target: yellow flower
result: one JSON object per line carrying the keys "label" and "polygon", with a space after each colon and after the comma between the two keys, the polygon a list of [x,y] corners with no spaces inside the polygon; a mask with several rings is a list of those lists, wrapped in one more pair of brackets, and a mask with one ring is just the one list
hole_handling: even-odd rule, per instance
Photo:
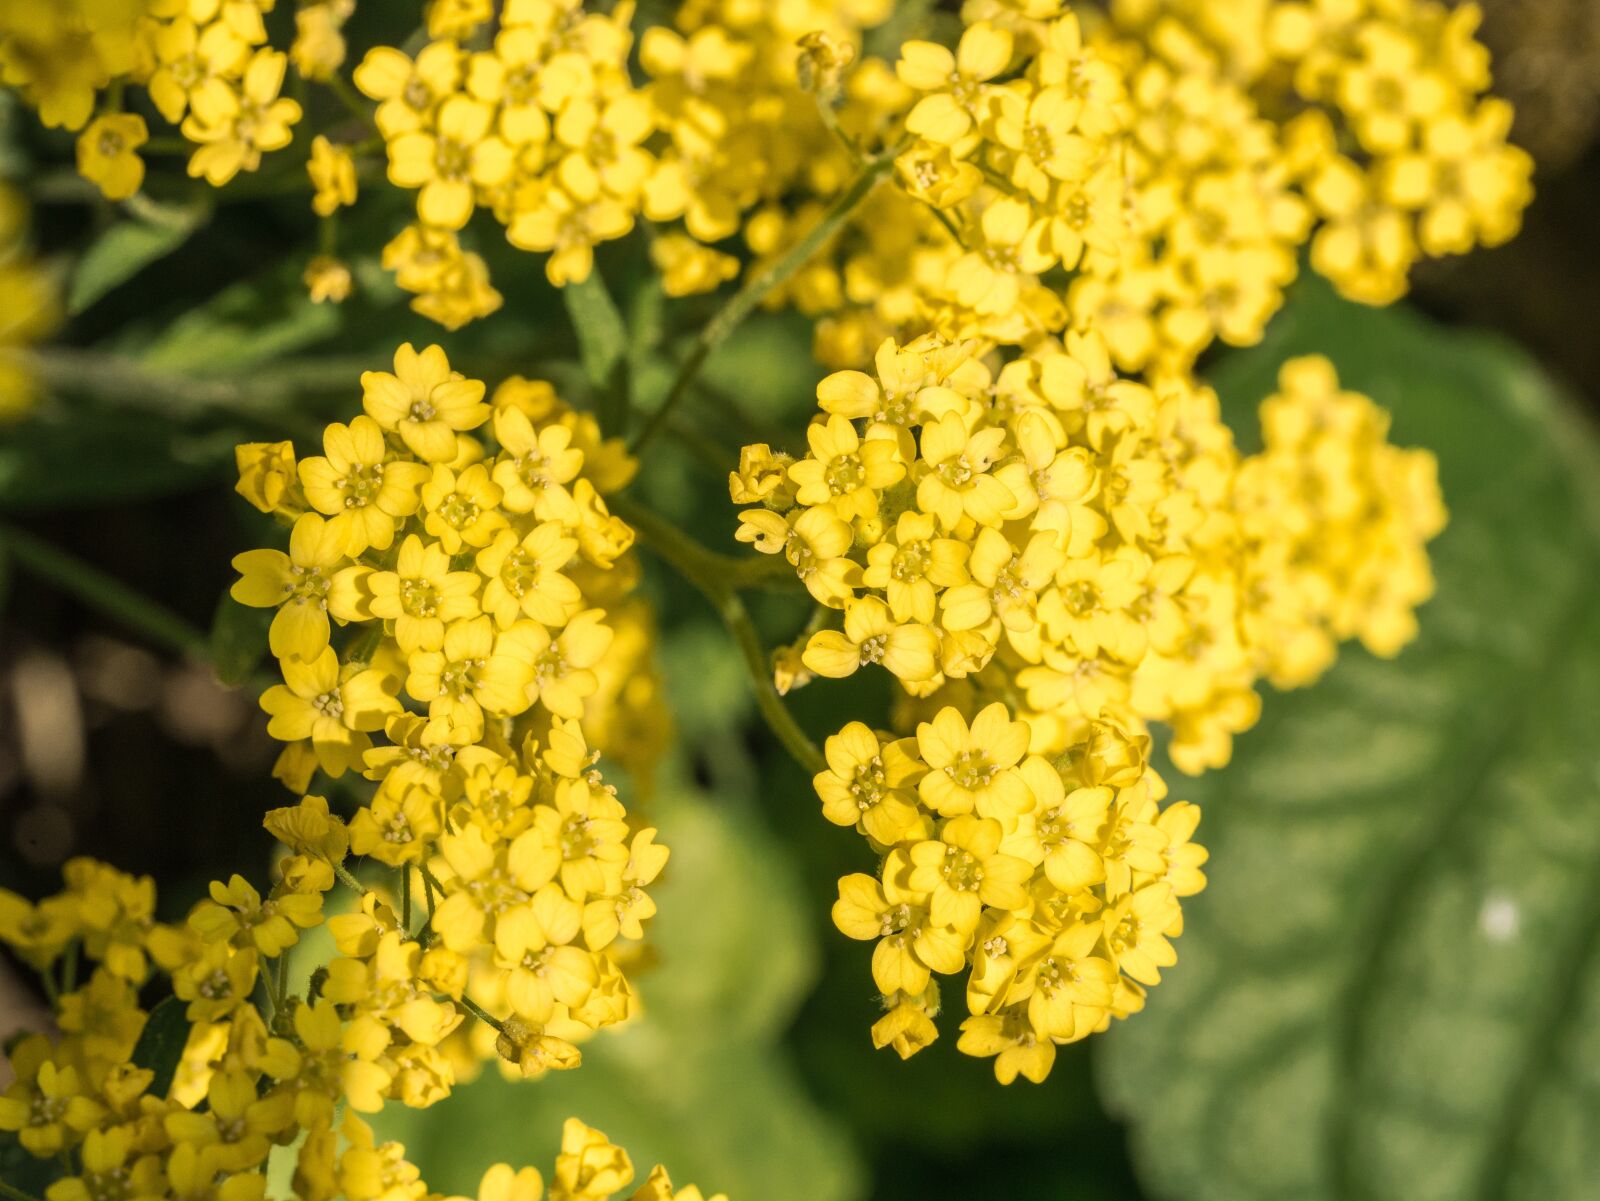
{"label": "yellow flower", "polygon": [[497,1163],[489,1168],[482,1177],[477,1192],[477,1201],[540,1201],[543,1191],[543,1182],[540,1173],[530,1166],[514,1171],[509,1164]]}
{"label": "yellow flower", "polygon": [[175,124],[181,123],[194,96],[206,90],[228,86],[227,82],[242,75],[251,55],[251,45],[225,21],[213,21],[202,26],[185,14],[157,27],[149,40],[156,60],[155,70],[146,84],[150,99],[168,122]]}
{"label": "yellow flower", "polygon": [[806,429],[811,456],[790,465],[788,474],[797,487],[796,500],[807,506],[831,503],[840,517],[848,520],[877,514],[879,493],[904,477],[906,469],[894,439],[869,436],[864,442],[848,419],[834,414],[825,421],[814,422]]}
{"label": "yellow flower", "polygon": [[260,705],[271,717],[267,732],[283,742],[310,738],[319,766],[335,778],[359,763],[370,742],[366,734],[383,728],[388,715],[399,711],[392,678],[373,669],[342,671],[333,648],[326,647],[307,660],[287,659],[279,661],[286,683],[269,688],[261,697]]}
{"label": "yellow flower", "polygon": [[28,1035],[17,1042],[8,1053],[15,1079],[0,1098],[0,1130],[16,1133],[23,1147],[36,1157],[52,1156],[81,1140],[103,1117],[104,1109],[83,1086],[78,1071],[72,1066],[56,1064],[50,1057],[50,1042],[41,1035]]}
{"label": "yellow flower", "polygon": [[495,410],[493,424],[495,438],[503,450],[494,463],[493,480],[504,492],[503,506],[509,512],[518,514],[532,512],[541,522],[561,517],[570,499],[564,486],[576,478],[584,463],[583,451],[572,446],[572,430],[562,424],[550,424],[536,430],[528,416],[518,409],[503,407]]}
{"label": "yellow flower", "polygon": [[918,751],[929,769],[919,782],[919,796],[935,812],[947,816],[976,812],[987,817],[1009,817],[1033,807],[1033,800],[1023,776],[1015,769],[1028,749],[1030,732],[1026,723],[1011,720],[1004,704],[995,701],[977,714],[970,728],[954,707],[942,708],[930,722],[919,723],[916,735]]}
{"label": "yellow flower", "polygon": [[940,145],[957,146],[971,133],[990,90],[985,85],[1005,70],[1012,58],[1013,42],[1010,32],[984,21],[966,28],[955,53],[933,42],[915,41],[903,43],[895,72],[908,86],[929,94],[920,99],[907,117],[907,130]]}
{"label": "yellow flower", "polygon": [[564,1123],[561,1150],[556,1160],[550,1193],[551,1201],[604,1201],[633,1180],[632,1164],[626,1152],[610,1143],[606,1136],[573,1117]]}
{"label": "yellow flower", "polygon": [[495,110],[463,94],[451,95],[440,105],[433,123],[400,134],[388,143],[389,178],[396,186],[419,189],[417,213],[425,224],[455,231],[465,226],[475,207],[475,188],[489,188],[505,183],[514,167],[511,146],[491,132]]}
{"label": "yellow flower", "polygon": [[354,157],[349,147],[336,145],[322,134],[313,139],[307,171],[315,192],[312,203],[313,210],[320,216],[331,216],[339,207],[355,204],[358,189]]}
{"label": "yellow flower", "polygon": [[420,495],[425,531],[436,538],[447,553],[458,554],[465,548],[484,548],[506,524],[507,519],[498,507],[504,495],[499,486],[493,483],[484,464],[476,463],[458,473],[441,462],[434,467],[432,479],[421,488]]}
{"label": "yellow flower", "polygon": [[371,371],[362,373],[363,410],[384,429],[397,433],[414,454],[430,463],[451,463],[458,455],[456,433],[473,430],[489,418],[490,409],[483,401],[486,386],[480,381],[466,379],[451,369],[443,349],[435,344],[418,353],[409,342],[399,347],[394,358],[394,373]]}
{"label": "yellow flower", "polygon": [[279,96],[287,64],[286,55],[266,48],[255,51],[238,85],[220,83],[190,96],[190,113],[182,125],[185,137],[202,144],[189,159],[188,173],[220,188],[241,171],[254,171],[259,166],[262,153],[282,149],[292,140],[292,128],[303,114],[297,101]]}
{"label": "yellow flower", "polygon": [[476,553],[475,564],[486,581],[482,601],[483,611],[492,615],[503,630],[511,627],[519,616],[530,618],[549,628],[559,628],[583,609],[582,591],[561,571],[578,551],[578,541],[568,536],[564,526],[555,520],[538,523],[521,539],[513,530],[502,529],[488,546]]}
{"label": "yellow flower", "polygon": [[907,684],[932,680],[937,672],[938,637],[930,627],[917,623],[896,621],[885,603],[877,597],[867,596],[846,601],[844,608],[844,627],[842,631],[824,630],[812,635],[801,658],[805,666],[816,674],[831,678],[843,678],[853,674],[861,665],[879,663]]}
{"label": "yellow flower", "polygon": [[297,469],[309,503],[330,518],[346,555],[355,556],[370,548],[385,550],[392,544],[397,520],[414,514],[419,504],[418,489],[430,476],[429,468],[417,463],[390,459],[381,426],[369,416],[357,416],[348,426],[331,422],[324,434],[324,455],[303,460]]}
{"label": "yellow flower", "polygon": [[937,516],[946,530],[955,531],[965,513],[981,525],[999,526],[1003,513],[1015,506],[1015,496],[991,471],[1006,437],[1004,428],[994,427],[969,432],[959,415],[947,413],[937,421],[926,424],[921,429],[919,467],[922,473],[917,483],[917,504],[923,511]]}
{"label": "yellow flower", "polygon": [[148,130],[143,117],[133,113],[114,113],[97,118],[79,136],[77,143],[77,160],[79,173],[96,184],[108,200],[123,200],[135,194],[143,182],[146,167],[136,151],[148,140]]}
{"label": "yellow flower", "polygon": [[1015,910],[1026,902],[1025,884],[1033,870],[1026,861],[998,851],[1004,833],[999,821],[967,813],[944,822],[937,837],[910,844],[908,855],[911,867],[905,883],[910,890],[928,896],[931,921],[968,933],[976,930],[983,905]]}
{"label": "yellow flower", "polygon": [[236,459],[239,478],[235,490],[261,512],[270,513],[276,511],[292,493],[298,492],[298,475],[292,443],[286,441],[275,443],[245,443],[236,447]]}
{"label": "yellow flower", "polygon": [[717,251],[681,234],[667,234],[656,238],[651,244],[650,255],[653,264],[661,273],[663,291],[670,297],[680,297],[712,291],[723,283],[736,277],[740,270],[739,259]]}
{"label": "yellow flower", "polygon": [[1081,921],[1068,926],[1057,935],[1048,952],[1039,958],[1029,973],[1031,993],[1027,998],[1028,1022],[1039,1035],[1064,1042],[1079,1039],[1094,1031],[1112,1000],[1117,969],[1110,960],[1094,952],[1102,937],[1102,924],[1097,921]]}
{"label": "yellow flower", "polygon": [[353,288],[353,277],[348,265],[331,256],[318,255],[308,263],[303,281],[313,302],[319,304],[329,302],[339,304],[348,298]]}
{"label": "yellow flower", "polygon": [[1160,883],[1149,885],[1125,896],[1108,910],[1104,920],[1105,942],[1119,969],[1141,984],[1152,985],[1160,981],[1159,969],[1176,963],[1176,954],[1167,938],[1181,931],[1181,913],[1169,885]]}
{"label": "yellow flower", "polygon": [[443,829],[443,799],[424,784],[407,785],[399,776],[387,777],[370,802],[355,814],[349,825],[350,849],[356,855],[373,857],[394,867],[421,862],[431,851]]}
{"label": "yellow flower", "polygon": [[[358,618],[363,610],[371,616],[394,622],[394,635],[402,651],[408,655],[417,650],[437,650],[443,645],[446,624],[479,614],[477,593],[481,580],[475,572],[450,570],[451,558],[438,543],[425,542],[415,534],[405,537],[392,571],[374,571],[363,567],[349,568],[340,573],[339,594],[366,593],[362,600],[348,602],[343,615]],[[340,606],[336,595],[335,612],[338,616]]]}
{"label": "yellow flower", "polygon": [[269,632],[269,646],[275,658],[311,660],[327,647],[329,638],[328,595],[334,571],[346,558],[337,528],[316,513],[308,513],[298,518],[291,532],[289,554],[265,548],[236,555],[232,564],[241,577],[232,587],[229,594],[241,604],[262,608],[277,607]]}
{"label": "yellow flower", "polygon": [[395,48],[381,46],[370,49],[351,77],[357,87],[366,96],[380,102],[375,117],[379,132],[391,142],[401,135],[421,128],[444,98],[457,91],[462,77],[462,51],[452,40],[431,41],[413,60]]}
{"label": "yellow flower", "polygon": [[860,826],[870,838],[888,847],[906,838],[918,820],[914,787],[923,768],[902,740],[885,743],[864,723],[852,722],[826,740],[824,749],[829,770],[817,774],[812,781],[823,804],[824,818],[840,826]]}

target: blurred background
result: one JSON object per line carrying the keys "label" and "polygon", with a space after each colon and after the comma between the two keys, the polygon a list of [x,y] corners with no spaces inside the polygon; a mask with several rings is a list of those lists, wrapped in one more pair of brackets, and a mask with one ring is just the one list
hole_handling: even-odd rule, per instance
{"label": "blurred background", "polygon": [[[1178,966],[1133,1023],[1064,1052],[1047,1085],[998,1088],[986,1063],[955,1054],[953,1033],[909,1063],[871,1049],[868,949],[836,934],[827,916],[838,874],[867,867],[862,841],[821,821],[809,783],[757,720],[739,659],[704,602],[647,563],[676,748],[652,785],[629,796],[674,847],[641,991],[650,1020],[589,1045],[583,1071],[524,1085],[487,1077],[427,1113],[385,1114],[440,1191],[470,1190],[492,1157],[546,1160],[568,1112],[601,1127],[635,1155],[743,1201],[1029,1196],[1063,1198],[1600,1197],[1600,880],[1599,643],[1590,418],[1600,391],[1594,201],[1600,194],[1600,5],[1590,0],[1485,0],[1499,91],[1518,105],[1517,139],[1539,160],[1538,194],[1521,237],[1502,249],[1426,265],[1398,311],[1361,311],[1303,282],[1259,349],[1217,352],[1208,365],[1243,445],[1283,357],[1326,350],[1347,382],[1395,410],[1395,441],[1436,449],[1454,522],[1435,550],[1441,594],[1422,614],[1424,638],[1391,666],[1349,648],[1333,677],[1307,694],[1266,697],[1266,715],[1227,770],[1172,788],[1205,804],[1213,887],[1192,902]],[[233,495],[232,445],[243,439],[296,436],[354,408],[357,376],[404,342],[441,340],[373,266],[344,307],[312,307],[278,247],[312,242],[305,205],[223,197],[204,225],[162,249],[112,246],[109,263],[40,363],[48,397],[36,420],[0,431],[0,539],[34,539],[156,604],[153,639],[0,552],[0,882],[30,896],[52,890],[67,857],[90,854],[159,879],[164,917],[179,917],[214,877],[267,866],[261,814],[286,798],[269,774],[276,751],[249,689],[228,688],[195,650],[238,641],[217,623],[235,554],[270,537],[270,524]],[[761,316],[717,356],[687,417],[728,441],[792,439],[811,410],[815,380],[803,321]],[[489,381],[575,356],[559,300],[491,260],[507,309],[446,343],[461,371]],[[37,244],[65,265],[96,243],[109,215],[70,180],[70,144],[4,109],[4,175],[30,174]],[[709,545],[728,546],[735,514],[706,448],[685,437],[660,446],[643,493]],[[873,678],[795,696],[796,715],[816,735],[884,705]],[[28,975],[0,963],[0,1035],[38,1017]],[[805,613],[774,597],[758,615],[771,643],[793,635]],[[246,386],[219,377],[222,363],[261,365]],[[717,393],[736,394],[750,429],[734,427]],[[689,332],[703,316],[691,300],[672,311]],[[144,375],[126,373],[123,350],[137,346]]]}

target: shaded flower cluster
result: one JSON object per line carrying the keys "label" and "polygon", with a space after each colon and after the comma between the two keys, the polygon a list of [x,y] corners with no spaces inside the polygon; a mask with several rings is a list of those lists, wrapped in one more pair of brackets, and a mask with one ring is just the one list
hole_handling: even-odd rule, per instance
{"label": "shaded flower cluster", "polygon": [[[252,997],[257,963],[278,961],[304,928],[322,923],[321,895],[304,877],[330,879],[349,836],[323,806],[306,805],[267,819],[298,851],[279,866],[280,882],[265,900],[237,875],[194,909],[181,927],[155,921],[155,883],[82,858],[65,865],[65,891],[34,904],[0,889],[0,941],[54,985],[59,1036],[25,1035],[6,1048],[14,1081],[0,1096],[0,1125],[28,1154],[62,1164],[62,1175],[46,1189],[46,1201],[95,1201],[99,1199],[262,1201],[268,1157],[275,1149],[293,1157],[293,1190],[299,1201],[387,1197],[415,1201],[434,1196],[398,1142],[379,1143],[359,1114],[376,1112],[391,1095],[410,1105],[428,1105],[441,1086],[424,1057],[464,1019],[457,1000],[464,969],[447,949],[409,939],[391,911],[368,894],[358,908],[328,919],[341,951],[304,998],[286,996],[280,973],[264,1010]],[[576,1119],[568,1119],[547,1194],[539,1171],[497,1163],[483,1177],[476,1201],[604,1201],[633,1182],[628,1154]],[[140,1008],[140,990],[157,977],[167,978],[189,1022],[177,1069],[159,1080],[143,1037],[153,1023],[172,1025],[172,1014]],[[702,1201],[697,1189],[674,1190],[664,1168],[657,1167],[632,1201]],[[91,970],[80,988],[71,979],[81,963]],[[524,1037],[507,1021],[502,1040]]]}

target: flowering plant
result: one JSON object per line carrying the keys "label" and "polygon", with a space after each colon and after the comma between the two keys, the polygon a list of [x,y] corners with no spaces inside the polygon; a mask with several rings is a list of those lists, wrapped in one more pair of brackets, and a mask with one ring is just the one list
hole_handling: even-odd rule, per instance
{"label": "flowering plant", "polygon": [[[25,219],[29,177],[0,194],[0,416],[48,424],[55,395],[89,392],[225,414],[239,497],[263,517],[238,553],[209,657],[258,698],[285,798],[262,821],[280,848],[266,875],[227,874],[184,911],[159,908],[154,881],[81,856],[64,863],[65,890],[36,900],[0,889],[0,942],[41,977],[55,1026],[14,1043],[0,1125],[46,1172],[45,1201],[414,1200],[436,1195],[382,1124],[385,1107],[432,1108],[489,1062],[519,1078],[571,1072],[613,1027],[649,1027],[657,900],[676,868],[674,829],[653,807],[660,779],[685,775],[672,721],[694,709],[659,653],[662,613],[700,592],[772,738],[810,778],[822,820],[865,838],[830,910],[845,937],[871,942],[872,1043],[908,1059],[948,1031],[1002,1083],[1044,1083],[1064,1049],[1137,1014],[1177,959],[1187,903],[1207,886],[1200,812],[1175,782],[1224,769],[1277,691],[1314,686],[1350,641],[1391,660],[1415,638],[1446,513],[1434,453],[1390,438],[1389,395],[1354,390],[1315,344],[1282,362],[1253,422],[1230,424],[1199,367],[1261,341],[1302,271],[1364,306],[1396,301],[1416,263],[1507,242],[1531,197],[1531,159],[1507,140],[1512,109],[1493,94],[1475,6],[1420,1],[966,0],[957,11],[889,0],[585,5],[574,0],[434,0],[403,16],[346,0],[66,0],[0,7],[0,72],[40,164],[71,155],[67,191],[109,224],[61,293]],[[50,333],[194,244],[235,205],[284,216],[279,266],[241,298],[285,308],[181,317],[129,361],[48,348]],[[480,1177],[478,1201],[609,1198],[634,1181],[629,1155],[573,1116],[550,1174],[499,1162]],[[798,330],[816,363],[769,363],[806,405],[776,416],[715,377],[762,324]],[[15,557],[191,653],[199,639],[13,530]],[[674,469],[726,484],[732,508],[692,530],[656,502]],[[656,1167],[635,1201],[699,1201]],[[306,363],[289,356],[321,341],[343,357]]]}

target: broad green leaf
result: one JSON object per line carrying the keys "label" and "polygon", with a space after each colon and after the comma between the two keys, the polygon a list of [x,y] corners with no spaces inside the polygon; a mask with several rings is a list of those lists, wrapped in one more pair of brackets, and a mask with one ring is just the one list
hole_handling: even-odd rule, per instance
{"label": "broad green leaf", "polygon": [[242,605],[225,592],[219,602],[209,634],[211,663],[219,681],[230,688],[243,685],[268,652],[268,630],[275,611]]}
{"label": "broad green leaf", "polygon": [[1593,514],[1597,446],[1526,357],[1495,341],[1438,328],[1406,310],[1373,311],[1340,302],[1316,285],[1275,323],[1266,346],[1228,358],[1215,379],[1242,431],[1285,356],[1325,350],[1347,384],[1393,409],[1395,441],[1436,450],[1452,525],[1433,547],[1438,596],[1420,612],[1422,636],[1393,663],[1347,648],[1337,669],[1311,690],[1267,697],[1261,726],[1242,737],[1229,768],[1192,782],[1173,775],[1174,792],[1203,804],[1201,840],[1212,849],[1210,889],[1188,904],[1178,964],[1152,993],[1147,1009],[1108,1035],[1099,1067],[1104,1096],[1132,1123],[1136,1161],[1155,1196],[1193,1201],[1563,1201],[1594,1197],[1600,1172],[1600,737],[1600,554]]}
{"label": "broad green leaf", "polygon": [[143,1031],[133,1051],[132,1062],[138,1067],[152,1070],[154,1077],[147,1091],[149,1096],[164,1097],[170,1087],[189,1035],[190,1023],[186,1015],[186,1003],[175,996],[167,996],[150,1011]]}
{"label": "broad green leaf", "polygon": [[75,315],[82,312],[115,288],[131,279],[147,266],[175,250],[184,243],[199,225],[201,215],[196,213],[190,219],[159,222],[128,220],[116,223],[97,239],[79,259],[71,275],[66,302],[68,312]]}
{"label": "broad green leaf", "polygon": [[381,1135],[402,1141],[434,1190],[472,1195],[483,1170],[499,1159],[549,1172],[565,1117],[578,1116],[629,1150],[640,1182],[655,1162],[665,1163],[678,1187],[698,1182],[706,1194],[773,1201],[843,1201],[860,1196],[860,1166],[845,1135],[808,1100],[792,1064],[776,1042],[815,973],[816,948],[784,850],[730,800],[670,793],[641,808],[673,853],[665,874],[652,890],[660,911],[647,930],[652,966],[634,977],[644,1013],[623,1030],[604,1032],[586,1043],[580,1068],[529,1082],[506,1082],[493,1067],[431,1110],[410,1112],[391,1104],[378,1119]]}

